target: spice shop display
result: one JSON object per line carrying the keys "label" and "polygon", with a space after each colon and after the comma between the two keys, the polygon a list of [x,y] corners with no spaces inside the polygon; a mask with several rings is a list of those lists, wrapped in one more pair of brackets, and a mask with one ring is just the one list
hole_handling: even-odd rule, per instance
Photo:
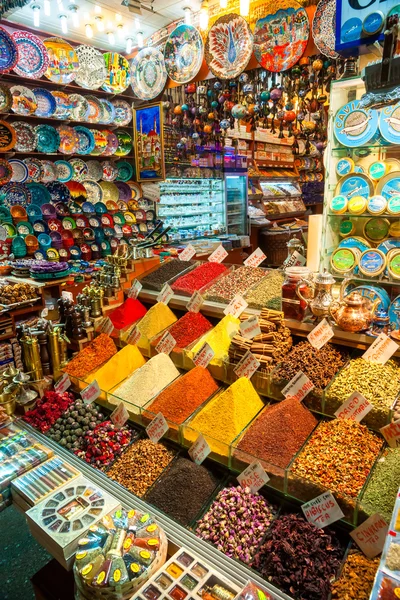
{"label": "spice shop display", "polygon": [[144,276],[141,280],[141,282],[144,288],[160,291],[166,282],[170,284],[173,280],[187,270],[196,266],[196,262],[190,261],[171,260],[162,264],[154,271]]}
{"label": "spice shop display", "polygon": [[10,282],[6,279],[2,279],[0,286],[0,305],[8,306],[7,308],[22,306],[31,302],[32,301],[36,301],[40,298],[38,288],[32,285],[25,283],[14,283]]}
{"label": "spice shop display", "polygon": [[228,268],[222,263],[207,262],[203,263],[187,274],[180,277],[173,283],[171,287],[175,293],[191,296],[194,292],[199,290],[210,283],[215,279],[228,272]]}
{"label": "spice shop display", "polygon": [[101,334],[88,345],[84,348],[68,363],[64,369],[68,374],[79,379],[83,379],[92,371],[99,367],[113,356],[117,351],[114,341],[108,336],[104,334]]}
{"label": "spice shop display", "polygon": [[151,339],[177,321],[177,318],[168,306],[162,302],[157,302],[157,304],[153,305],[148,311],[145,316],[141,319],[137,325],[137,329],[141,335],[137,343],[143,354],[149,355],[149,344]]}
{"label": "spice shop display", "polygon": [[100,469],[104,470],[120,456],[128,445],[132,443],[132,441],[138,437],[138,433],[127,426],[117,427],[110,420],[95,424],[94,428],[91,421],[90,427],[83,436],[79,443],[79,449],[75,449],[75,454],[90,464]]}
{"label": "spice shop display", "polygon": [[69,408],[75,402],[73,394],[66,392],[59,394],[53,391],[46,391],[42,398],[38,399],[34,408],[26,413],[23,417],[23,419],[35,428],[44,433],[51,429],[54,424]]}
{"label": "spice shop display", "polygon": [[347,556],[339,577],[332,585],[332,599],[336,600],[340,600],[345,597],[348,600],[368,600],[373,586],[375,575],[379,565],[379,558],[369,559],[360,552],[356,550],[351,550]]}
{"label": "spice shop display", "polygon": [[119,384],[145,364],[146,360],[142,355],[137,347],[132,345],[127,345],[118,352],[105,364],[93,372],[85,378],[86,383],[91,383],[95,380],[101,390],[107,392]]}
{"label": "spice shop display", "polygon": [[187,353],[188,358],[192,359],[205,343],[209,344],[214,354],[210,364],[218,368],[218,374],[219,373],[227,358],[232,338],[236,335],[239,329],[240,320],[228,314],[210,331],[203,336]]}
{"label": "spice shop display", "polygon": [[[175,341],[176,344],[172,351],[174,357],[174,361],[177,366],[183,367],[183,350],[213,328],[211,322],[199,312],[193,312],[191,311],[186,313],[177,321],[167,329]],[[155,337],[150,344],[152,353],[156,352],[156,348],[163,334]],[[180,362],[182,364],[177,364],[179,355],[181,359]]]}
{"label": "spice shop display", "polygon": [[115,329],[119,330],[123,330],[142,318],[146,314],[147,310],[145,306],[137,299],[131,298],[128,297],[121,306],[108,313],[108,316],[113,324]]}
{"label": "spice shop display", "polygon": [[388,524],[390,522],[400,485],[400,468],[399,463],[400,449],[396,448],[386,448],[377,462],[359,501],[359,522],[363,516],[368,517],[378,512],[385,520]]}
{"label": "spice shop display", "polygon": [[266,275],[266,271],[260,268],[242,266],[219,280],[209,287],[203,295],[209,301],[219,302],[224,304],[228,303],[233,299],[235,295],[242,295],[251,287],[257,283]]}
{"label": "spice shop display", "polygon": [[277,270],[270,270],[263,279],[246,293],[244,297],[250,308],[262,310],[264,308],[277,310],[281,310],[282,290],[281,290],[284,278],[281,272]]}

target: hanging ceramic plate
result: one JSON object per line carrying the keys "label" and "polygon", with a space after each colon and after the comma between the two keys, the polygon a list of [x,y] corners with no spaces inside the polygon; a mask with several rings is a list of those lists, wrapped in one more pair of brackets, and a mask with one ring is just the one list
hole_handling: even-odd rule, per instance
{"label": "hanging ceramic plate", "polygon": [[312,34],[315,44],[320,52],[324,55],[335,60],[339,58],[339,54],[335,50],[335,38],[336,16],[336,0],[320,0],[318,4],[313,18],[312,27]]}
{"label": "hanging ceramic plate", "polygon": [[106,148],[103,153],[104,156],[109,156],[114,155],[118,147],[119,143],[117,135],[112,131],[108,130],[103,130],[103,134],[106,135],[107,139],[107,144]]}
{"label": "hanging ceramic plate", "polygon": [[278,3],[274,0],[270,0],[270,2],[263,6],[265,17],[258,19],[255,25],[254,34],[254,53],[257,60],[262,67],[273,72],[279,72],[287,70],[296,64],[305,51],[308,42],[310,30],[307,12],[296,0],[282,0]]}
{"label": "hanging ceramic plate", "polygon": [[132,121],[133,115],[131,106],[126,101],[122,100],[114,100],[112,103],[115,109],[115,113],[114,124],[118,126],[126,126]]}
{"label": "hanging ceramic plate", "polygon": [[253,36],[246,20],[242,17],[236,14],[227,14],[219,18],[210,29],[207,36],[205,51],[205,56],[207,64],[213,74],[217,77],[223,79],[232,79],[240,75],[247,65],[252,54],[253,48]]}
{"label": "hanging ceramic plate", "polygon": [[57,107],[57,103],[55,98],[49,90],[42,88],[35,88],[33,91],[35,95],[37,103],[37,108],[34,114],[39,117],[51,117],[56,111]]}
{"label": "hanging ceramic plate", "polygon": [[94,204],[103,200],[103,192],[101,186],[95,181],[86,179],[81,182],[84,186],[87,192],[88,201]]}
{"label": "hanging ceramic plate", "polygon": [[105,124],[109,124],[113,123],[115,116],[115,109],[113,103],[106,99],[99,99],[103,109],[101,123]]}
{"label": "hanging ceramic plate", "polygon": [[[124,182],[128,181],[132,179],[134,170],[132,165],[128,162],[126,161],[118,161],[117,163],[118,173],[117,180],[123,181]],[[139,195],[138,198],[141,194],[141,191]],[[138,187],[140,187],[138,183]]]}
{"label": "hanging ceramic plate", "polygon": [[203,60],[204,48],[202,38],[198,30],[192,25],[181,24],[173,30],[169,36],[165,45],[164,52],[165,67],[169,77],[174,81],[181,84],[186,83],[193,79],[200,69]]}
{"label": "hanging ceramic plate", "polygon": [[103,181],[108,181],[112,182],[117,178],[118,174],[118,170],[117,165],[113,162],[109,161],[105,161],[101,163],[102,165],[103,175],[102,177]]}
{"label": "hanging ceramic plate", "polygon": [[18,205],[25,206],[30,203],[31,203],[32,199],[31,192],[29,188],[30,184],[24,185],[26,184],[10,182],[1,188],[1,194],[4,199],[6,205],[11,206]]}
{"label": "hanging ceramic plate", "polygon": [[130,81],[130,69],[128,61],[120,54],[111,52],[108,52],[103,55],[107,71],[106,79],[102,87],[102,89],[110,93],[118,94],[124,92],[129,87]]}
{"label": "hanging ceramic plate", "polygon": [[16,65],[18,60],[18,48],[16,43],[10,35],[4,28],[0,27],[0,73],[6,73],[13,69]]}
{"label": "hanging ceramic plate", "polygon": [[48,67],[49,61],[47,50],[41,40],[36,36],[26,31],[16,31],[12,33],[12,38],[16,44],[18,49],[18,62],[14,68],[14,72],[21,77],[26,77],[32,79],[38,79],[43,76]]}
{"label": "hanging ceramic plate", "polygon": [[119,198],[119,192],[117,187],[114,183],[102,181],[100,184],[101,187],[103,192],[103,202],[106,203],[109,201],[112,201],[117,202]]}
{"label": "hanging ceramic plate", "polygon": [[126,202],[130,201],[132,198],[132,191],[130,187],[127,183],[123,182],[119,181],[121,182],[116,182],[115,184],[119,191],[119,200]]}
{"label": "hanging ceramic plate", "polygon": [[88,162],[87,160],[88,172],[88,179],[90,179],[96,182],[100,181],[102,177],[103,173],[102,169],[101,164],[99,161],[95,160],[89,160]]}
{"label": "hanging ceramic plate", "polygon": [[79,143],[79,137],[74,128],[67,126],[63,126],[58,127],[58,132],[60,136],[60,142],[59,151],[64,154],[71,154],[77,152],[78,147]]}
{"label": "hanging ceramic plate", "polygon": [[157,97],[163,91],[167,79],[167,75],[164,58],[163,54],[155,48],[150,47],[140,50],[131,63],[131,86],[136,97],[143,100],[151,100]]}
{"label": "hanging ceramic plate", "polygon": [[9,162],[9,161],[0,158],[0,185],[4,185],[11,181],[13,175],[13,171],[12,166]]}
{"label": "hanging ceramic plate", "polygon": [[127,155],[131,152],[133,144],[132,138],[130,134],[126,131],[117,131],[116,136],[117,134],[119,144],[117,150],[115,154],[118,156],[123,156]]}
{"label": "hanging ceramic plate", "polygon": [[[56,204],[60,202],[65,204],[71,200],[70,192],[67,186],[63,183],[59,181],[55,181],[47,184],[46,186],[51,196],[51,199],[54,204]],[[58,171],[58,167],[56,164],[56,168]]]}
{"label": "hanging ceramic plate", "polygon": [[39,152],[50,153],[57,153],[60,143],[60,138],[59,134],[55,128],[46,124],[35,126],[35,130],[37,137],[37,149]]}
{"label": "hanging ceramic plate", "polygon": [[12,111],[20,115],[31,115],[36,111],[37,107],[37,102],[36,98],[34,94],[28,87],[18,85],[10,87],[10,91],[12,95]]}
{"label": "hanging ceramic plate", "polygon": [[5,85],[0,85],[0,113],[2,112],[4,113],[9,112],[13,102],[13,99],[9,88]]}
{"label": "hanging ceramic plate", "polygon": [[74,174],[73,175],[73,180],[77,181],[81,181],[86,178],[87,178],[88,170],[87,164],[81,159],[79,158],[73,158],[69,160],[69,162],[73,169]]}
{"label": "hanging ceramic plate", "polygon": [[64,160],[60,160],[55,162],[57,175],[57,178],[59,182],[65,183],[71,180],[73,176],[73,169],[69,162]]}
{"label": "hanging ceramic plate", "polygon": [[75,80],[78,85],[86,89],[94,90],[100,88],[104,83],[107,77],[107,71],[103,55],[99,51],[92,47],[87,45],[81,45],[76,48],[76,53],[79,60],[79,67],[77,71]]}
{"label": "hanging ceramic plate", "polygon": [[96,155],[94,156],[100,155],[103,153],[107,146],[107,137],[102,131],[98,130],[92,130],[93,135],[95,140],[95,147],[93,151],[92,150],[91,155]]}
{"label": "hanging ceramic plate", "polygon": [[61,120],[66,120],[70,118],[71,105],[68,94],[64,92],[60,91],[53,91],[52,94],[56,102],[56,110],[54,114],[54,117]]}
{"label": "hanging ceramic plate", "polygon": [[12,169],[12,173],[11,180],[12,182],[21,183],[25,182],[28,178],[29,174],[28,169],[25,163],[18,159],[9,159],[9,163]]}
{"label": "hanging ceramic plate", "polygon": [[26,186],[30,192],[32,198],[30,203],[40,206],[47,203],[50,203],[51,197],[49,192],[45,185],[39,183],[33,182],[35,183],[30,183],[26,184]]}
{"label": "hanging ceramic plate", "polygon": [[87,121],[91,123],[100,123],[103,117],[104,113],[104,109],[102,104],[97,97],[92,95],[85,96],[89,106],[89,113],[87,117]]}
{"label": "hanging ceramic plate", "polygon": [[0,151],[5,152],[14,148],[16,141],[16,133],[15,128],[6,122],[0,120]]}
{"label": "hanging ceramic plate", "polygon": [[33,127],[27,123],[21,121],[12,123],[12,125],[15,129],[16,137],[15,149],[20,152],[32,152],[36,150],[37,142],[37,137],[35,131]]}
{"label": "hanging ceramic plate", "polygon": [[141,185],[135,182],[129,182],[129,185],[132,191],[132,200],[134,201],[138,201],[142,196],[142,190]]}
{"label": "hanging ceramic plate", "polygon": [[27,158],[23,160],[28,169],[28,180],[36,182],[40,181],[42,174],[42,165],[40,160],[35,158]]}
{"label": "hanging ceramic plate", "polygon": [[44,44],[47,50],[49,61],[49,65],[45,73],[45,76],[52,81],[58,83],[66,84],[70,83],[75,79],[77,71],[79,67],[79,61],[76,53],[73,47],[67,42],[61,38],[57,37],[44,39]]}
{"label": "hanging ceramic plate", "polygon": [[57,179],[57,170],[56,165],[52,162],[48,160],[42,160],[42,174],[41,181],[44,183],[55,182]]}
{"label": "hanging ceramic plate", "polygon": [[91,130],[85,127],[81,126],[77,126],[74,128],[79,138],[77,150],[77,154],[91,154],[95,147],[95,138]]}
{"label": "hanging ceramic plate", "polygon": [[90,111],[90,107],[87,99],[79,94],[69,94],[70,116],[71,118],[77,121],[87,121]]}
{"label": "hanging ceramic plate", "polygon": [[77,202],[81,204],[87,200],[87,193],[85,187],[79,182],[75,181],[71,181],[66,184],[70,192],[72,201]]}

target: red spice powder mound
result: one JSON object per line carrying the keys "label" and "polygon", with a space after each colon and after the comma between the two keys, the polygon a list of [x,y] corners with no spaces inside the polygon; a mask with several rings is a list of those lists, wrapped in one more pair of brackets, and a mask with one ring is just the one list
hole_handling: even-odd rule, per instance
{"label": "red spice powder mound", "polygon": [[217,391],[219,386],[210,374],[208,370],[198,365],[181,377],[177,379],[162,392],[157,397],[147,408],[153,415],[145,412],[145,416],[150,418],[161,411],[165,418],[177,424],[181,424],[212,394]]}
{"label": "red spice powder mound", "polygon": [[92,371],[96,369],[117,353],[117,349],[113,340],[105,334],[101,334],[82,350],[68,363],[64,369],[64,371],[73,376],[80,378],[84,378]]}
{"label": "red spice powder mound", "polygon": [[140,319],[146,314],[147,310],[143,304],[137,299],[131,298],[127,298],[124,303],[113,311],[108,315],[113,324],[116,329],[123,329],[131,325],[135,322]]}
{"label": "red spice powder mound", "polygon": [[[178,348],[183,349],[210,330],[214,326],[200,313],[188,312],[168,329],[168,330],[175,340],[176,340],[177,344],[174,350],[176,351]],[[163,335],[161,335],[152,342],[152,346],[156,346]]]}
{"label": "red spice powder mound", "polygon": [[207,262],[202,264],[191,272],[179,278],[173,283],[172,288],[173,290],[178,292],[180,291],[185,292],[191,295],[195,291],[197,291],[223,273],[228,271],[227,267],[220,263]]}

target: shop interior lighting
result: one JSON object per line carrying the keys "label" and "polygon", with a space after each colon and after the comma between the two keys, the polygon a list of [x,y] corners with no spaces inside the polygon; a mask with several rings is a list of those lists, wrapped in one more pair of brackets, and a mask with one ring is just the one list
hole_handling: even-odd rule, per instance
{"label": "shop interior lighting", "polygon": [[136,31],[139,31],[140,29],[140,22],[139,18],[136,17],[134,22]]}
{"label": "shop interior lighting", "polygon": [[199,18],[199,23],[201,31],[202,30],[207,30],[208,28],[209,16],[209,7],[208,0],[203,0],[201,6]]}
{"label": "shop interior lighting", "polygon": [[57,0],[58,10],[60,14],[64,14],[65,12],[65,10],[64,5],[62,0]]}
{"label": "shop interior lighting", "polygon": [[115,15],[115,19],[117,23],[121,23],[122,22],[122,18],[121,14],[117,13]]}
{"label": "shop interior lighting", "polygon": [[112,31],[108,31],[110,32],[107,32],[108,40],[110,45],[114,46],[115,44],[115,36],[113,32]]}
{"label": "shop interior lighting", "polygon": [[97,29],[99,32],[103,32],[104,30],[104,24],[103,17],[98,15],[96,16],[95,17],[95,21]]}
{"label": "shop interior lighting", "polygon": [[126,53],[129,54],[131,53],[133,46],[133,39],[130,37],[129,36],[126,40]]}
{"label": "shop interior lighting", "polygon": [[139,48],[143,48],[144,43],[143,36],[143,32],[139,31],[137,34],[137,44]]}
{"label": "shop interior lighting", "polygon": [[80,23],[79,14],[79,10],[77,6],[75,5],[70,5],[69,8],[69,10],[71,14],[73,26],[76,28],[79,28]]}
{"label": "shop interior lighting", "polygon": [[246,17],[249,16],[250,0],[240,0],[240,6],[239,10],[240,14],[242,17]]}
{"label": "shop interior lighting", "polygon": [[102,13],[102,9],[101,6],[100,6],[96,4],[94,8],[94,11],[96,15],[100,15]]}
{"label": "shop interior lighting", "polygon": [[60,18],[61,26],[61,30],[63,34],[67,34],[68,32],[68,22],[67,15],[63,14],[58,18]]}
{"label": "shop interior lighting", "polygon": [[51,7],[50,0],[44,0],[43,5],[44,12],[45,16],[50,16],[51,14]]}
{"label": "shop interior lighting", "polygon": [[117,36],[119,39],[123,39],[124,35],[124,27],[122,23],[119,23],[116,28]]}
{"label": "shop interior lighting", "polygon": [[220,0],[220,8],[222,9],[226,9],[228,4],[228,0]]}
{"label": "shop interior lighting", "polygon": [[184,7],[183,9],[185,17],[185,22],[187,25],[191,25],[192,23],[192,13],[190,7]]}
{"label": "shop interior lighting", "polygon": [[41,7],[38,5],[33,4],[31,8],[32,8],[33,14],[33,21],[34,27],[39,28],[40,24],[40,11]]}
{"label": "shop interior lighting", "polygon": [[91,24],[86,24],[85,27],[85,34],[88,39],[92,39],[93,37],[93,29]]}

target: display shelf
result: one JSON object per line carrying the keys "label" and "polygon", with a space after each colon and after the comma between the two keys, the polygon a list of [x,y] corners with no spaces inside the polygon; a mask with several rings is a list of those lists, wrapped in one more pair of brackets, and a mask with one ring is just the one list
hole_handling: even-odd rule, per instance
{"label": "display shelf", "polygon": [[346,212],[346,213],[339,214],[330,212],[328,212],[327,215],[329,217],[334,217],[338,218],[342,217],[357,218],[369,218],[367,219],[380,218],[387,219],[400,220],[400,216],[398,215],[393,215],[386,213],[375,215],[369,213],[367,214],[360,214],[358,215]]}
{"label": "display shelf", "polygon": [[0,154],[8,157],[19,156],[36,156],[45,158],[49,156],[54,157],[58,157],[62,159],[66,159],[74,157],[84,157],[94,159],[105,159],[109,160],[113,158],[116,159],[133,159],[134,155],[129,154],[120,156],[115,154],[110,156],[106,156],[101,154],[96,155],[90,154],[84,154],[76,153],[66,154],[58,152],[56,153],[46,153],[35,151],[29,151],[25,152],[12,150],[9,150],[5,152],[0,149]]}
{"label": "display shelf", "polygon": [[[183,217],[188,218],[193,216],[197,216],[205,214],[209,214],[213,212],[212,209],[214,207],[210,207],[210,210],[198,212],[188,212],[184,214],[182,213],[171,213],[159,214],[158,216],[163,219],[165,219],[177,217]],[[228,215],[229,217],[229,212]]]}
{"label": "display shelf", "polygon": [[113,123],[109,124],[92,122],[80,120],[75,120],[70,118],[60,119],[53,117],[40,117],[36,115],[22,115],[14,113],[1,113],[2,120],[10,121],[16,119],[16,120],[37,122],[39,124],[45,123],[52,124],[71,124],[74,126],[85,126],[89,128],[97,128],[110,129],[110,130],[130,128],[131,124],[124,126],[117,125]]}

